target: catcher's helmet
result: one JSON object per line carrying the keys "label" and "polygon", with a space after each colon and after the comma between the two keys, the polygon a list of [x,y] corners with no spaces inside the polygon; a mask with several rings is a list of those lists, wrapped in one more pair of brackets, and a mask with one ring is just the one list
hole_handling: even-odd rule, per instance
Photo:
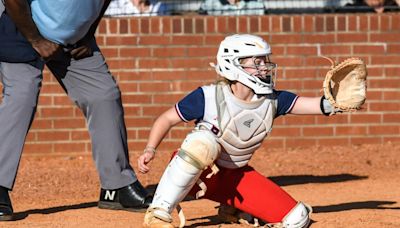
{"label": "catcher's helmet", "polygon": [[[215,68],[218,74],[226,78],[231,81],[238,81],[252,89],[257,94],[269,94],[273,92],[274,84],[274,79],[276,71],[276,64],[269,61],[269,56],[271,53],[271,49],[268,43],[260,37],[258,36],[247,34],[234,34],[236,35],[227,36],[220,44],[217,56],[217,64]],[[265,61],[263,65],[257,65],[254,63],[252,67],[257,70],[257,74],[250,74],[244,70],[243,65],[241,65],[240,60],[244,58],[251,58],[253,57],[265,57]],[[261,71],[267,71],[268,77],[263,79],[259,77]]]}

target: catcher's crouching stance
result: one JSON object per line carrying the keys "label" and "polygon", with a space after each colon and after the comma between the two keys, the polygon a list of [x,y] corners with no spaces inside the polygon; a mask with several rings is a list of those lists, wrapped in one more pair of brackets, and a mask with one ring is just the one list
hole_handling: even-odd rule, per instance
{"label": "catcher's crouching stance", "polygon": [[[213,84],[200,87],[188,95],[160,116],[154,123],[143,155],[138,159],[139,171],[145,173],[149,171],[148,163],[155,157],[155,150],[171,127],[183,121],[196,120],[196,127],[185,139],[180,148],[173,157],[160,180],[153,201],[144,218],[144,227],[173,227],[171,213],[188,193],[219,202],[224,206],[228,205],[262,220],[269,226],[292,228],[308,227],[310,220],[311,207],[294,199],[281,188],[248,165],[249,160],[271,130],[275,118],[288,114],[328,114],[336,112],[336,107],[320,97],[300,97],[288,91],[276,91],[274,87],[276,64],[270,61],[269,57],[271,53],[270,46],[261,37],[250,35],[235,35],[226,37],[221,43],[217,56],[216,72],[224,78]],[[180,212],[181,222],[180,226],[184,226],[184,218]]]}

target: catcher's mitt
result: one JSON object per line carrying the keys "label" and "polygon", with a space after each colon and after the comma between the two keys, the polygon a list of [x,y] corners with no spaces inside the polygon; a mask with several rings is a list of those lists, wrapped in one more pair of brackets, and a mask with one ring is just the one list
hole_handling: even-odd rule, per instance
{"label": "catcher's mitt", "polygon": [[327,73],[325,79],[323,83],[323,88],[325,99],[327,99],[334,109],[331,115],[337,112],[344,112],[357,110],[361,108],[365,101],[366,97],[366,83],[367,71],[365,63],[361,59],[357,58],[350,58],[346,59],[340,63],[336,65],[330,58],[324,57],[331,61],[332,64],[331,69]]}

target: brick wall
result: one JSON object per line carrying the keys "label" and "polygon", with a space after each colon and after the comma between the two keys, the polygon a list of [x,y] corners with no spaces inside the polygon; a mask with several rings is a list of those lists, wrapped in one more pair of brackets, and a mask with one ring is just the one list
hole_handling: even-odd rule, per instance
{"label": "brick wall", "polygon": [[[225,35],[235,33],[254,33],[262,36],[272,45],[273,59],[279,67],[277,87],[295,92],[304,96],[319,96],[323,78],[330,65],[325,59],[318,57],[318,53],[340,60],[346,57],[355,56],[363,58],[369,66],[367,101],[363,110],[356,113],[342,114],[329,118],[322,116],[287,116],[278,118],[272,133],[262,146],[267,147],[291,147],[336,144],[344,145],[369,143],[379,144],[391,141],[400,141],[400,77],[400,14],[371,14],[343,15],[328,14],[324,15],[286,15],[238,17],[206,17],[200,16],[103,19],[97,32],[97,38],[113,74],[116,78],[122,91],[131,153],[143,150],[152,123],[159,114],[170,107],[187,93],[205,83],[213,82],[216,74],[207,64],[214,61],[218,45]],[[43,152],[89,152],[91,148],[89,137],[82,114],[65,95],[55,80],[46,71],[37,115],[27,139],[25,151],[34,153]],[[179,146],[182,139],[193,124],[176,125],[169,133],[161,146],[160,150],[171,150]]]}

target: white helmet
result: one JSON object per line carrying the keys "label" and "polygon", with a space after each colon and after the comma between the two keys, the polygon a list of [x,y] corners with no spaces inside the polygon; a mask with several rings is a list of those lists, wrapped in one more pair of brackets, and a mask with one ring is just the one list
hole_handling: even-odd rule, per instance
{"label": "white helmet", "polygon": [[[258,36],[246,34],[234,34],[236,35],[227,36],[221,43],[217,55],[217,64],[215,68],[218,74],[226,78],[231,81],[238,81],[252,89],[257,94],[269,94],[273,93],[275,76],[276,74],[276,64],[269,61],[269,56],[271,53],[271,49],[268,43],[260,37]],[[256,74],[250,74],[244,70],[240,62],[241,59],[246,58],[251,58],[253,57],[266,57],[265,65],[256,65],[254,62],[253,68],[258,70]],[[259,68],[262,68],[268,71],[268,76],[262,80],[260,77],[261,73]]]}

